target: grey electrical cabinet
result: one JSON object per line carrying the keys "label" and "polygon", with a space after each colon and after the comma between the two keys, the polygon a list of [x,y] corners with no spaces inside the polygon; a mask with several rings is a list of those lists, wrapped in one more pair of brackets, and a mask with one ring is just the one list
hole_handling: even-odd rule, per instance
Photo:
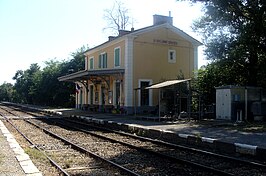
{"label": "grey electrical cabinet", "polygon": [[[264,112],[264,106],[259,106],[266,104],[262,101],[265,100],[265,99],[262,88],[258,87],[253,87],[233,86],[223,86],[219,87],[216,87],[216,119],[230,120],[235,121],[250,120],[254,120],[254,115],[259,116],[258,112]],[[257,105],[256,107],[254,106]]]}

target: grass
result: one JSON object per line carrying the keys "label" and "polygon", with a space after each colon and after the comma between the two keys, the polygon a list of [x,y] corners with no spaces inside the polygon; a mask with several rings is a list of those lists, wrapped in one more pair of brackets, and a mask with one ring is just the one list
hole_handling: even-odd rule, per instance
{"label": "grass", "polygon": [[71,163],[73,163],[73,160],[72,159],[68,159],[65,161],[65,164],[64,168],[66,169],[71,167]]}
{"label": "grass", "polygon": [[201,138],[202,137],[200,133],[195,133],[197,134],[194,134],[197,138]]}
{"label": "grass", "polygon": [[258,121],[250,122],[246,121],[239,123],[230,121],[226,121],[206,120],[202,120],[194,123],[194,125],[197,125],[201,127],[216,128],[223,128],[229,130],[236,130],[244,132],[248,132],[259,133],[266,132],[266,122],[264,121]]}
{"label": "grass", "polygon": [[[1,164],[4,158],[4,156],[1,152],[0,154],[0,164]],[[4,140],[4,138],[2,137],[0,137],[0,142]]]}
{"label": "grass", "polygon": [[0,164],[1,164],[4,158],[4,157],[0,152]]}
{"label": "grass", "polygon": [[246,125],[240,128],[239,130],[247,132],[266,132],[266,124],[249,124],[247,125]]}
{"label": "grass", "polygon": [[245,123],[237,124],[225,127],[227,129],[236,130],[244,132],[261,133],[266,132],[266,123],[264,122],[255,122],[251,123],[247,122],[243,122]]}
{"label": "grass", "polygon": [[27,147],[26,149],[25,147],[25,153],[26,153],[31,157],[29,158],[35,159],[41,161],[47,162],[49,160],[45,157],[47,156],[45,156],[38,150],[34,148]]}

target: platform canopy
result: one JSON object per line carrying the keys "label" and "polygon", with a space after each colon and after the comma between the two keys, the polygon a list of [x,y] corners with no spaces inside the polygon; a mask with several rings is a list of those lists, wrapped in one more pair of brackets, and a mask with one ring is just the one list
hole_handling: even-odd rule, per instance
{"label": "platform canopy", "polygon": [[172,80],[166,81],[156,84],[150,86],[145,88],[146,89],[158,89],[169,86],[176,84],[178,84],[184,82],[192,80],[190,79],[186,79],[182,80]]}
{"label": "platform canopy", "polygon": [[58,80],[60,81],[64,81],[73,82],[83,80],[88,80],[93,77],[109,76],[112,75],[120,74],[124,74],[125,70],[123,69],[102,69],[98,70],[84,70],[70,74],[63,76],[59,77]]}

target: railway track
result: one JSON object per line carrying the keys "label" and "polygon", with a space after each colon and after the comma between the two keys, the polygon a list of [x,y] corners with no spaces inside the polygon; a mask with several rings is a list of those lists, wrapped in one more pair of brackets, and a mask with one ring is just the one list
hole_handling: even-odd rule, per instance
{"label": "railway track", "polygon": [[[56,134],[36,127],[30,124],[23,120],[13,120],[7,119],[3,113],[0,113],[1,116],[4,117],[8,124],[14,128],[35,148],[40,151],[41,154],[48,158],[51,163],[60,171],[61,175],[124,175],[133,175],[137,176],[140,175],[119,165],[103,158],[94,153],[87,150],[61,137]],[[15,113],[9,112],[13,115]]]}
{"label": "railway track", "polygon": [[[48,158],[53,165],[57,167],[63,175],[125,175],[139,175],[131,171],[101,157],[79,146],[72,143],[72,142],[60,137],[55,134],[51,133],[48,135],[43,133],[42,129],[35,128],[32,126],[28,128],[27,123],[16,120],[14,121],[8,120],[8,122],[30,141],[32,145]],[[33,131],[28,131],[30,129]]]}
{"label": "railway track", "polygon": [[[102,141],[104,140],[95,139],[92,141],[87,136],[83,138],[79,135],[83,145],[88,147],[79,147],[84,149],[88,148],[105,158],[111,159],[117,163],[126,167],[130,170],[134,170],[139,173],[135,175],[199,175],[217,175],[210,172],[203,171],[200,169],[195,169],[189,166],[185,166],[184,164],[178,164],[170,162],[165,159],[155,156],[141,152],[139,152],[112,142]],[[53,136],[58,136],[55,138],[61,138],[65,143],[69,144],[68,140],[63,140],[70,137],[66,135],[70,135],[75,139],[73,132],[69,133],[64,129],[60,129],[56,126],[57,129],[51,129],[54,128],[50,126],[49,130],[39,126],[39,130],[36,128],[29,130],[34,132],[34,134],[31,133],[25,134],[37,140],[41,139],[41,141],[37,141],[38,148],[47,152],[57,150],[57,146],[57,145],[61,146],[55,141],[49,138],[52,137],[46,137],[40,138],[41,134],[36,132],[38,131],[42,132],[43,130]],[[14,124],[20,128],[25,128],[24,132],[30,129],[29,125],[35,124],[28,120],[12,120]],[[65,151],[71,147],[60,147],[58,150]],[[66,164],[59,163],[59,165],[63,165],[62,168],[64,169],[66,168]],[[74,141],[72,145],[79,146],[76,141],[69,139]],[[57,131],[56,133],[60,133],[64,137],[57,137],[59,136],[54,132]],[[64,158],[60,157],[57,162],[62,160]],[[51,145],[48,141],[53,141]],[[85,138],[87,138],[86,142],[84,143]],[[78,163],[78,160],[74,162],[74,163]],[[101,175],[107,175],[105,174],[98,174]],[[49,154],[53,156],[55,154]],[[36,124],[33,126],[38,126]],[[94,145],[94,149],[91,149],[93,147]],[[44,138],[48,140],[44,140]],[[115,155],[119,155],[118,157]]]}
{"label": "railway track", "polygon": [[[53,119],[54,123],[62,127],[66,128],[70,128],[81,131],[88,134],[99,137],[129,146],[145,152],[156,153],[154,154],[160,155],[164,158],[168,158],[171,160],[176,161],[183,162],[189,165],[193,165],[195,167],[202,167],[206,166],[205,170],[209,170],[223,175],[264,175],[266,172],[266,166],[260,163],[253,162],[232,157],[217,154],[196,149],[192,149],[187,147],[175,145],[163,142],[142,138],[127,134],[113,131],[106,129],[102,129],[100,130],[94,126],[92,126],[74,121],[68,121],[60,119]],[[47,121],[43,124],[48,123]]]}
{"label": "railway track", "polygon": [[[182,173],[182,170],[179,170],[171,165],[172,162],[186,164],[181,167],[186,168],[193,166],[192,168],[197,168],[195,171],[189,170],[187,174],[198,175],[204,174],[223,175],[264,175],[266,172],[265,165],[235,158],[211,153],[212,152],[201,151],[197,149],[191,149],[167,143],[134,136],[119,132],[96,128],[80,122],[72,121],[60,118],[56,118],[46,119],[48,118],[40,120],[27,120],[28,123],[39,126],[39,128],[43,130],[47,128],[51,131],[58,133],[66,138],[68,138],[76,144],[92,149],[91,143],[95,143],[101,146],[102,144],[107,145],[109,141],[113,142],[110,147],[105,150],[110,151],[115,144],[123,145],[138,151],[144,155],[149,153],[149,159],[153,155],[157,155],[157,160],[163,161],[164,163],[162,170],[166,167],[168,171],[171,176],[171,172],[178,173]],[[101,138],[102,142],[97,141],[95,142],[90,141],[84,142],[85,138]],[[140,175],[149,175],[146,173],[140,172]],[[153,167],[158,169],[157,166],[149,166],[146,164],[149,168]],[[96,151],[101,151],[99,148],[95,148]],[[166,174],[167,170],[162,172]],[[103,153],[99,152],[99,156]],[[155,175],[154,171],[151,175]],[[137,168],[138,171],[142,168]]]}

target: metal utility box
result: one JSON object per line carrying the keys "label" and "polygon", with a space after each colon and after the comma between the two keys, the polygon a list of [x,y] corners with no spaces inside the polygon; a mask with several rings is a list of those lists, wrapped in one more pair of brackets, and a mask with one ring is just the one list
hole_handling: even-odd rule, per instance
{"label": "metal utility box", "polygon": [[[224,86],[220,87],[216,87],[216,119],[230,120],[235,121],[250,120],[254,120],[254,115],[261,116],[263,116],[263,113],[259,114],[258,113],[258,108],[254,107],[254,105],[260,104],[264,105],[265,104],[261,101],[264,100],[262,88],[256,87],[251,87],[231,86]],[[263,110],[259,109],[261,113]]]}

